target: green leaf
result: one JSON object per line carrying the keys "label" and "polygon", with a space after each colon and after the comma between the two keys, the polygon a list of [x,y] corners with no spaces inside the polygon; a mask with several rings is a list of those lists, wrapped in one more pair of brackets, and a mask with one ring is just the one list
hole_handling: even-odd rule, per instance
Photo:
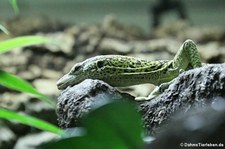
{"label": "green leaf", "polygon": [[18,14],[19,13],[19,9],[17,4],[17,0],[9,0],[11,5],[12,5],[12,7],[15,13]]}
{"label": "green leaf", "polygon": [[32,45],[42,43],[50,41],[48,40],[50,39],[39,36],[21,36],[23,37],[18,37],[11,39],[10,39],[3,41],[0,42],[0,54],[8,51],[14,49],[12,48],[17,48],[19,47]]}
{"label": "green leaf", "polygon": [[38,119],[34,117],[19,113],[14,112],[6,109],[0,108],[0,118],[12,121],[14,121],[24,124],[34,127],[38,128],[45,131],[49,131],[56,134],[61,135],[65,134],[64,133],[60,128],[42,120]]}
{"label": "green leaf", "polygon": [[141,136],[142,130],[142,125],[140,116],[135,109],[136,108],[132,106],[128,103],[124,102],[113,102],[115,103],[108,104],[90,113],[88,117],[83,120],[83,122],[87,129],[89,135],[97,142],[101,142],[102,146],[103,145],[109,149],[134,149],[141,148],[139,147],[143,144]]}
{"label": "green leaf", "polygon": [[24,80],[23,80],[20,78],[16,76],[6,72],[2,70],[0,70],[0,84],[2,84],[2,85],[15,90],[31,94],[36,97],[45,101],[46,102],[50,103],[53,106],[55,106],[55,103],[45,95],[37,91],[31,84]]}
{"label": "green leaf", "polygon": [[93,111],[86,116],[82,121],[82,122],[86,128],[87,134],[83,136],[67,138],[56,142],[49,143],[40,147],[42,149],[64,149],[66,145],[68,149],[74,149],[72,148],[81,149],[137,149],[142,147],[144,143],[143,142],[141,135],[143,133],[143,129],[141,124],[141,120],[140,116],[137,112],[134,107],[129,104],[125,102],[115,102],[103,106]]}

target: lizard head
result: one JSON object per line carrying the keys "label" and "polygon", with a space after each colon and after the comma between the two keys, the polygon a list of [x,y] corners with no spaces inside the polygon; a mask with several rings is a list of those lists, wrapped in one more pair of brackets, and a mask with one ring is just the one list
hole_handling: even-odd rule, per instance
{"label": "lizard head", "polygon": [[99,62],[100,57],[95,57],[88,59],[82,62],[76,64],[72,67],[70,71],[57,81],[57,88],[61,90],[66,88],[66,87],[74,85],[79,83],[88,78],[97,78],[95,77],[99,75],[97,75],[99,71],[98,69],[99,69],[98,65],[100,64],[100,60]]}

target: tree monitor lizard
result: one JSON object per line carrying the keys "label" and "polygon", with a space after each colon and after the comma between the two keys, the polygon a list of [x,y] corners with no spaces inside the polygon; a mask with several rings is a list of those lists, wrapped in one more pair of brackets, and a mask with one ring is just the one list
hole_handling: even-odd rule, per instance
{"label": "tree monitor lizard", "polygon": [[71,86],[79,83],[86,79],[97,79],[102,80],[113,86],[118,87],[122,87],[141,84],[148,83],[153,84],[157,86],[153,92],[147,97],[137,97],[136,100],[148,100],[158,95],[165,89],[168,87],[172,80],[178,76],[180,72],[202,66],[197,48],[195,44],[192,40],[188,39],[182,45],[172,60],[159,60],[153,61],[135,58],[133,57],[118,55],[106,55],[96,56],[85,60],[85,61],[75,64],[69,72],[60,79],[58,80],[57,85],[58,89],[62,90],[69,86]]}

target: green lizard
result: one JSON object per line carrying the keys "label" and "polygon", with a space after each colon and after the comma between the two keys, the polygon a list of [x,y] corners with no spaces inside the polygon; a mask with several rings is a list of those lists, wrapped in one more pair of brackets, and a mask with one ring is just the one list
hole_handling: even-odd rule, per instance
{"label": "green lizard", "polygon": [[64,75],[61,79],[58,80],[57,85],[58,89],[62,90],[69,86],[71,86],[79,83],[86,79],[97,79],[102,80],[113,86],[118,87],[122,87],[140,84],[149,83],[159,86],[147,97],[137,97],[136,100],[148,100],[158,95],[165,89],[168,87],[172,80],[178,76],[180,72],[201,66],[200,56],[198,52],[197,48],[195,44],[192,40],[186,40],[182,45],[175,56],[173,60],[163,60],[151,61],[127,56],[117,55],[105,55],[93,57],[81,62],[74,65],[68,74]]}

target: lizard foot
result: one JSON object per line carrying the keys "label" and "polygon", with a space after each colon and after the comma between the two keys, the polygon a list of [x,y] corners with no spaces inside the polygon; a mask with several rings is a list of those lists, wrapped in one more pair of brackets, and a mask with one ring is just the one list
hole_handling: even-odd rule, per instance
{"label": "lizard foot", "polygon": [[160,91],[160,87],[157,86],[149,95],[148,97],[136,97],[135,100],[137,101],[150,100],[157,96],[161,93]]}
{"label": "lizard foot", "polygon": [[164,92],[164,90],[168,88],[169,86],[173,81],[172,79],[172,81],[164,83],[163,83],[159,86],[158,86],[150,93],[148,97],[136,97],[135,100],[138,101],[147,100],[151,100],[157,96]]}

